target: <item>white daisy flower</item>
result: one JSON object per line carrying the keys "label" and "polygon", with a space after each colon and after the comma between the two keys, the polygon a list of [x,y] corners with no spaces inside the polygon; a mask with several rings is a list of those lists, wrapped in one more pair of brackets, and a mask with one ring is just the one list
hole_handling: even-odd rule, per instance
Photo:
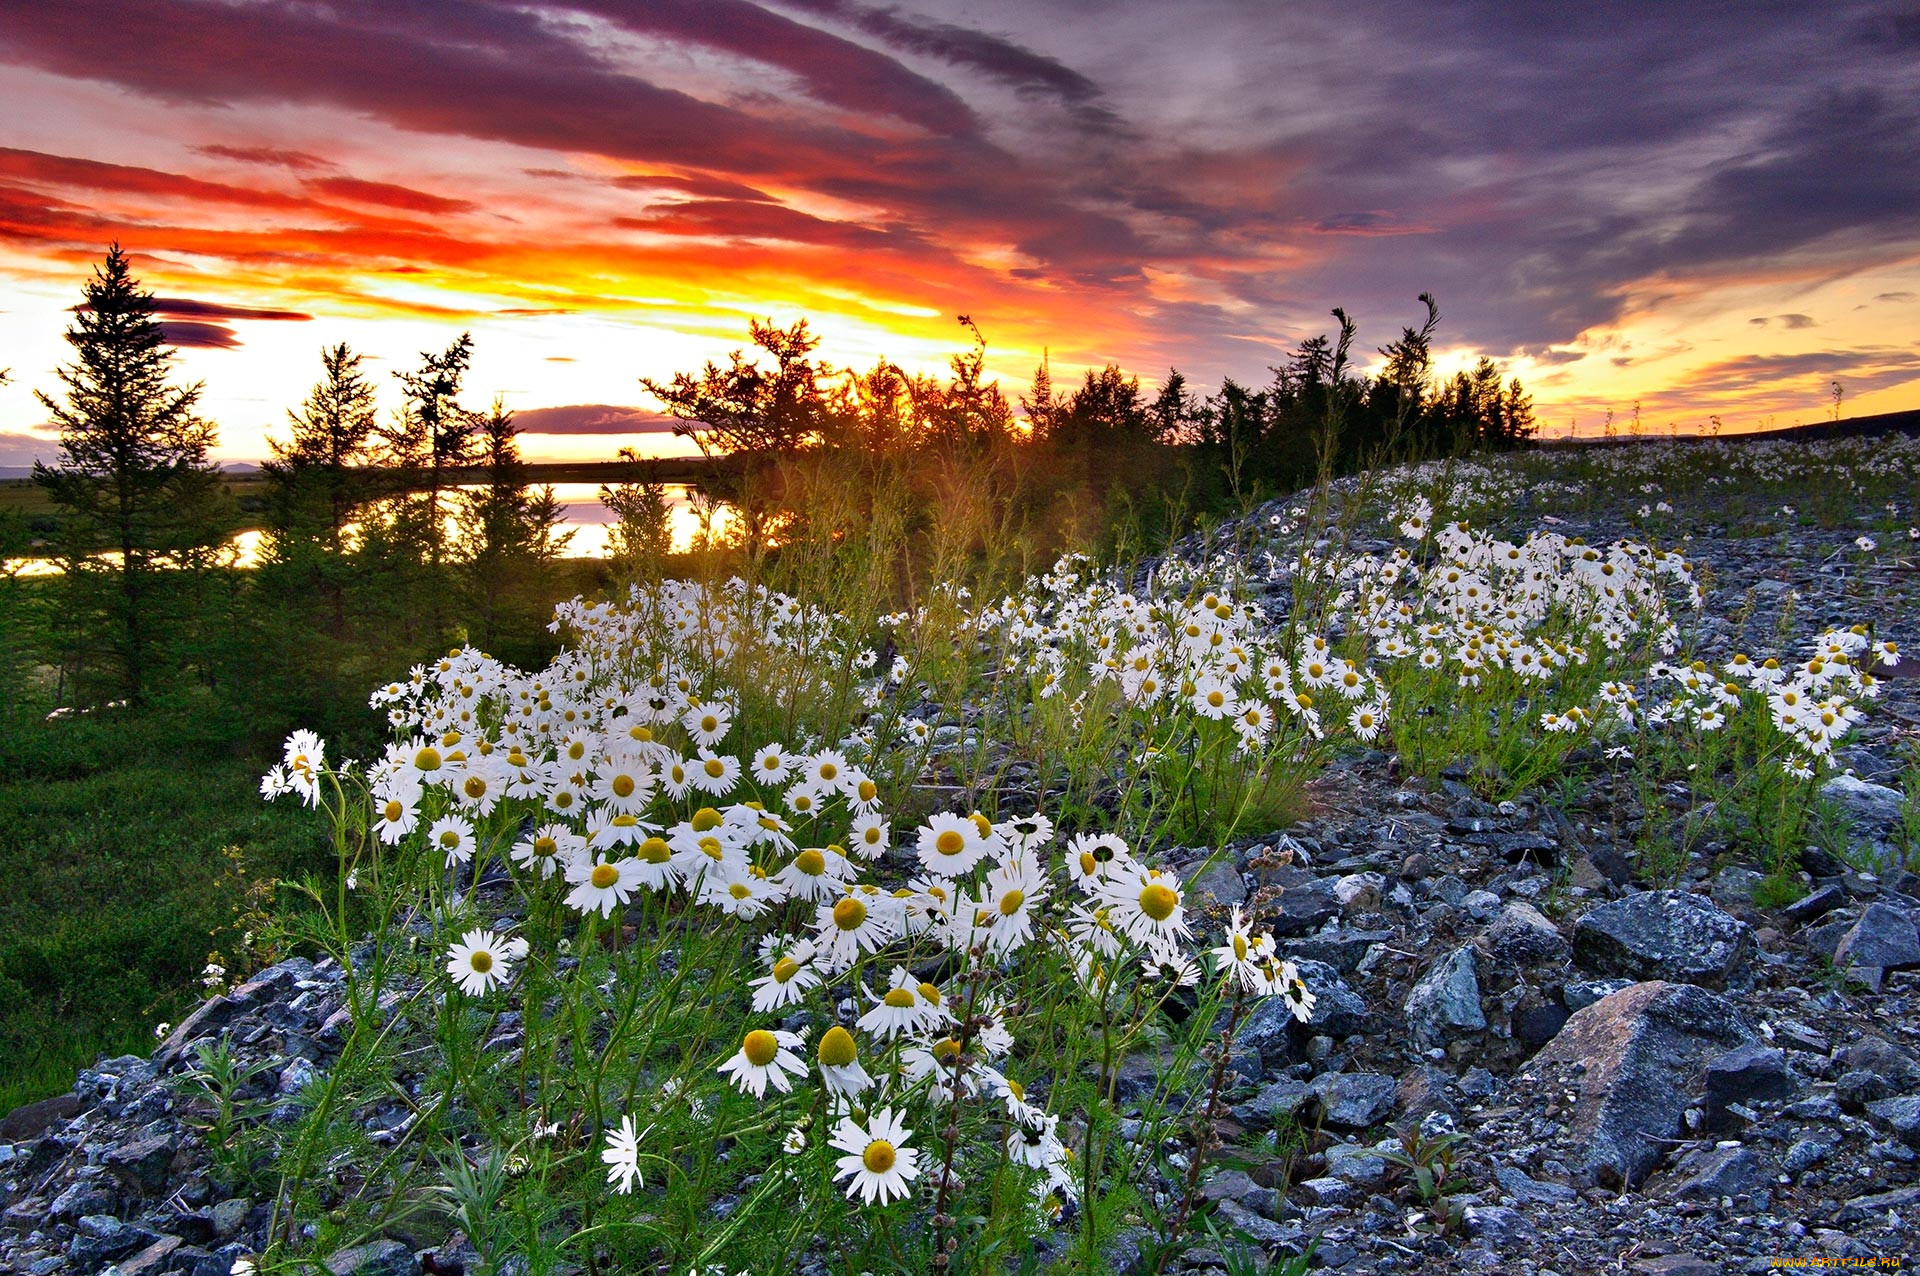
{"label": "white daisy flower", "polygon": [[431,826],[428,833],[428,844],[442,851],[449,862],[466,862],[472,858],[476,845],[472,827],[467,821],[456,815],[449,814],[442,817]]}
{"label": "white daisy flower", "polygon": [[487,929],[475,929],[467,932],[461,941],[450,947],[446,963],[447,971],[464,993],[477,996],[506,981],[510,971],[510,960],[513,955],[524,952],[524,948],[503,943],[499,936]]}
{"label": "white daisy flower", "polygon": [[637,1150],[638,1140],[644,1132],[636,1133],[631,1115],[623,1115],[619,1128],[607,1132],[607,1146],[602,1152],[602,1161],[608,1165],[607,1178],[609,1185],[622,1194],[629,1194],[636,1186],[644,1188],[644,1180],[638,1167]]}
{"label": "white daisy flower", "polygon": [[886,1204],[896,1198],[903,1199],[911,1194],[910,1182],[918,1176],[917,1151],[906,1145],[912,1134],[888,1107],[874,1112],[864,1128],[850,1116],[842,1119],[830,1144],[848,1154],[838,1159],[835,1180],[851,1177],[847,1189],[849,1199],[859,1196],[865,1204]]}
{"label": "white daisy flower", "polygon": [[721,1065],[717,1071],[729,1076],[741,1091],[762,1099],[769,1081],[781,1093],[791,1092],[791,1077],[805,1075],[806,1066],[793,1051],[802,1045],[800,1037],[792,1032],[755,1029],[745,1034],[741,1049]]}

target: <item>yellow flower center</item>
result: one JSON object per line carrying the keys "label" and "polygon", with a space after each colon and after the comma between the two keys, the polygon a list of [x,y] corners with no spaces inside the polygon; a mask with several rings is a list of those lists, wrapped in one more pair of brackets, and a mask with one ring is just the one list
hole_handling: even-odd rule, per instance
{"label": "yellow flower center", "polygon": [[875,1174],[885,1174],[894,1166],[896,1159],[896,1151],[892,1144],[885,1140],[876,1139],[869,1143],[863,1154],[862,1161],[868,1171]]}
{"label": "yellow flower center", "polygon": [[983,813],[976,812],[968,817],[973,823],[978,831],[981,838],[990,838],[993,834],[993,824]]}
{"label": "yellow flower center", "polygon": [[535,856],[541,858],[551,857],[557,853],[557,841],[551,836],[543,835],[534,839],[532,849]]}
{"label": "yellow flower center", "polygon": [[1002,896],[999,902],[999,910],[1003,916],[1011,917],[1020,909],[1026,898],[1022,891],[1015,889],[1008,892]]}
{"label": "yellow flower center", "polygon": [[950,1037],[940,1041],[933,1046],[931,1052],[936,1058],[944,1062],[951,1061],[959,1055],[961,1047],[958,1041]]}
{"label": "yellow flower center", "polygon": [[1222,707],[1225,702],[1225,698],[1224,693],[1216,689],[1210,691],[1206,698],[1208,703],[1211,707],[1218,708]]}
{"label": "yellow flower center", "polygon": [[800,971],[800,964],[790,957],[782,957],[775,962],[772,970],[772,974],[776,982],[782,984],[790,981]]}
{"label": "yellow flower center", "polygon": [[1091,876],[1098,870],[1098,861],[1092,852],[1082,852],[1079,859],[1082,875]]}
{"label": "yellow flower center", "polygon": [[436,770],[442,765],[442,759],[440,753],[430,745],[417,750],[414,761],[415,768],[423,772]]}
{"label": "yellow flower center", "polygon": [[865,922],[868,910],[860,900],[845,897],[833,906],[832,915],[835,924],[841,931],[851,931],[859,929]]}
{"label": "yellow flower center", "polygon": [[729,886],[729,893],[734,900],[741,900],[749,898],[752,893],[751,889],[740,883],[736,882]]}
{"label": "yellow flower center", "polygon": [[618,869],[614,865],[604,863],[594,867],[590,876],[591,883],[595,888],[604,890],[613,887],[619,879]]}
{"label": "yellow flower center", "polygon": [[390,799],[384,806],[384,818],[390,822],[397,822],[402,818],[404,811],[404,805],[396,799]]}
{"label": "yellow flower center", "polygon": [[903,1009],[910,1008],[916,1003],[912,992],[904,988],[893,988],[886,993],[882,1002],[889,1007]]}
{"label": "yellow flower center", "polygon": [[485,974],[490,971],[493,965],[493,956],[487,951],[482,949],[471,952],[469,959],[470,967],[476,972]]}
{"label": "yellow flower center", "polygon": [[877,785],[870,779],[865,779],[860,782],[857,789],[859,800],[866,802],[873,801],[877,796]]}
{"label": "yellow flower center", "polygon": [[712,778],[718,779],[724,775],[725,767],[722,760],[716,757],[707,759],[704,763],[704,771]]}
{"label": "yellow flower center", "polygon": [[704,833],[720,826],[723,822],[723,818],[718,811],[710,807],[703,807],[696,811],[690,821],[692,829],[698,833]]}
{"label": "yellow flower center", "polygon": [[820,779],[830,781],[838,777],[838,766],[829,760],[819,765],[817,773]]}
{"label": "yellow flower center", "polygon": [[1232,946],[1237,960],[1245,961],[1248,955],[1248,945],[1244,936],[1236,934],[1232,938]]}
{"label": "yellow flower center", "polygon": [[717,732],[720,721],[712,714],[702,716],[700,722],[701,732],[711,734]]}
{"label": "yellow flower center", "polygon": [[817,877],[823,874],[826,868],[825,858],[820,850],[809,848],[797,855],[794,861],[795,868],[804,875]]}
{"label": "yellow flower center", "polygon": [[667,863],[671,857],[671,848],[664,839],[654,836],[646,839],[639,847],[639,855],[650,864],[660,864]]}
{"label": "yellow flower center", "polygon": [[930,983],[922,983],[917,986],[921,997],[931,1004],[940,1005],[942,1001],[942,995],[939,989]]}
{"label": "yellow flower center", "polygon": [[851,1034],[843,1027],[836,1025],[828,1030],[822,1037],[817,1052],[818,1061],[825,1067],[844,1067],[854,1063],[857,1056],[856,1044]]}
{"label": "yellow flower center", "polygon": [[862,838],[865,844],[870,846],[879,844],[881,840],[881,829],[877,826],[871,826],[862,831]]}
{"label": "yellow flower center", "polygon": [[724,859],[724,850],[719,839],[711,836],[706,836],[699,839],[698,844],[700,850],[713,860],[718,861]]}
{"label": "yellow flower center", "polygon": [[1017,1100],[1022,1102],[1026,1101],[1026,1091],[1022,1084],[1009,1078],[1005,1080],[1009,1091]]}
{"label": "yellow flower center", "polygon": [[965,848],[965,837],[957,831],[949,829],[942,832],[935,838],[935,848],[938,853],[949,856],[958,854]]}
{"label": "yellow flower center", "polygon": [[1143,913],[1154,921],[1165,921],[1171,916],[1178,905],[1178,896],[1171,888],[1154,882],[1142,890],[1139,897],[1139,904]]}
{"label": "yellow flower center", "polygon": [[624,773],[616,776],[613,780],[611,786],[612,792],[617,796],[624,799],[630,797],[635,789],[635,783],[632,777]]}
{"label": "yellow flower center", "polygon": [[638,742],[647,743],[652,741],[653,735],[649,727],[642,725],[636,725],[628,729],[630,737]]}
{"label": "yellow flower center", "polygon": [[765,1030],[754,1030],[747,1033],[743,1041],[743,1052],[749,1063],[757,1067],[764,1067],[774,1062],[780,1045],[773,1033]]}
{"label": "yellow flower center", "polygon": [[440,842],[443,848],[451,850],[457,848],[461,839],[457,830],[449,829],[443,831],[440,836]]}

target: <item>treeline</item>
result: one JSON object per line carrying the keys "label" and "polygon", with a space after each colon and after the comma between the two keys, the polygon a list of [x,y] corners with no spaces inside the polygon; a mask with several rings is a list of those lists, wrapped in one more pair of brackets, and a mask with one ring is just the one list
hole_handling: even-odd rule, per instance
{"label": "treeline", "polygon": [[[152,304],[115,245],[90,281],[67,336],[76,360],[58,371],[64,394],[39,396],[60,429],[60,459],[34,471],[61,513],[50,550],[62,570],[43,582],[9,581],[10,700],[24,696],[23,669],[40,673],[39,701],[81,706],[209,692],[274,731],[296,721],[333,729],[364,715],[364,690],[454,642],[470,641],[510,661],[539,663],[555,641],[545,628],[554,600],[617,576],[668,570],[668,491],[661,483],[621,483],[601,491],[617,518],[608,563],[560,559],[567,540],[551,488],[530,484],[510,411],[462,403],[474,349],[467,335],[397,376],[401,406],[383,418],[364,361],[344,344],[323,351],[320,378],[271,447],[256,569],[237,570],[227,541],[235,511],[208,454],[215,428],[197,414],[201,388],[170,383],[171,356]],[[1257,388],[1229,380],[1202,394],[1171,369],[1154,392],[1111,364],[1061,390],[1044,359],[1017,400],[986,378],[986,339],[967,316],[959,319],[971,341],[942,377],[910,374],[886,360],[864,373],[826,365],[808,325],[750,324],[751,349],[645,386],[710,462],[697,508],[711,518],[707,571],[749,565],[777,585],[897,604],[928,578],[999,579],[1042,564],[1062,548],[1137,551],[1262,498],[1377,461],[1519,445],[1534,432],[1530,399],[1488,360],[1442,384],[1431,373],[1438,307],[1424,294],[1425,320],[1385,348],[1371,377],[1354,366],[1354,323],[1337,309],[1335,330],[1306,340]]]}
{"label": "treeline", "polygon": [[[117,244],[95,272],[67,333],[75,361],[57,370],[63,393],[39,396],[60,430],[59,460],[33,469],[58,511],[51,535],[32,552],[56,560],[56,576],[6,580],[7,708],[125,704],[137,712],[162,699],[245,716],[248,735],[268,739],[298,722],[365,736],[373,726],[364,709],[365,690],[453,643],[470,640],[508,659],[540,662],[555,641],[545,628],[554,601],[575,589],[558,560],[567,540],[552,489],[528,484],[511,414],[499,403],[477,410],[460,402],[473,351],[468,335],[398,376],[402,405],[382,420],[363,360],[343,344],[323,352],[320,379],[271,445],[256,567],[243,571],[229,542],[237,514],[210,452],[216,429],[197,412],[202,387],[171,384],[171,354],[153,309]],[[7,537],[12,555],[28,548],[17,524]]]}
{"label": "treeline", "polygon": [[1044,358],[1017,402],[984,376],[986,341],[968,316],[959,317],[972,346],[951,359],[949,377],[914,375],[885,360],[866,372],[835,368],[815,358],[818,342],[803,319],[789,328],[751,322],[751,349],[664,381],[642,381],[707,456],[732,462],[707,483],[736,505],[753,537],[788,541],[811,532],[808,513],[821,486],[892,477],[894,490],[911,491],[919,520],[942,515],[957,476],[1001,513],[1053,532],[1052,539],[1117,550],[1146,548],[1201,521],[1330,476],[1385,462],[1522,446],[1536,432],[1532,400],[1517,379],[1504,382],[1490,358],[1444,382],[1434,378],[1432,343],[1440,317],[1433,297],[1423,293],[1424,321],[1378,352],[1384,362],[1371,377],[1354,366],[1354,321],[1336,308],[1334,331],[1307,339],[1257,388],[1226,379],[1213,394],[1197,393],[1177,368],[1151,394],[1117,365],[1087,371],[1077,387],[1057,389]]}

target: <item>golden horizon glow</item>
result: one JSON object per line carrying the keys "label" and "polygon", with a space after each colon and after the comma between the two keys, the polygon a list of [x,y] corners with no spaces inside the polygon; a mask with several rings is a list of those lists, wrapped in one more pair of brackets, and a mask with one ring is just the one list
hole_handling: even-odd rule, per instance
{"label": "golden horizon glow", "polygon": [[[538,0],[465,27],[467,9],[353,13],[205,0],[71,0],[21,11],[0,34],[0,91],[11,125],[0,153],[0,337],[13,381],[0,388],[0,466],[53,452],[35,390],[57,395],[68,313],[110,240],[127,248],[144,287],[184,308],[163,318],[182,336],[179,377],[203,382],[222,460],[258,461],[318,375],[320,348],[344,341],[363,354],[390,412],[395,373],[470,330],[476,350],[463,401],[529,411],[578,405],[657,410],[639,385],[746,348],[748,319],[809,320],[826,362],[863,371],[882,358],[932,376],[969,343],[961,313],[986,334],[988,372],[1016,400],[1045,353],[1060,390],[1111,361],[1152,389],[1176,366],[1202,395],[1228,377],[1255,387],[1341,304],[1358,320],[1361,364],[1418,314],[1415,292],[1439,296],[1442,375],[1489,356],[1532,392],[1543,434],[1598,433],[1609,411],[1654,433],[1720,424],[1725,433],[1828,418],[1836,379],[1845,416],[1920,408],[1920,236],[1899,196],[1919,160],[1916,127],[1892,106],[1897,64],[1825,61],[1821,24],[1781,34],[1779,77],[1740,103],[1744,132],[1715,125],[1724,79],[1676,66],[1670,137],[1623,142],[1584,81],[1553,78],[1555,144],[1489,131],[1479,95],[1419,98],[1450,143],[1401,144],[1389,128],[1408,104],[1341,61],[1372,67],[1405,38],[1392,22],[1360,23],[1353,47],[1327,38],[1309,4],[1290,33],[1208,0],[1204,23],[1143,10],[1116,21],[987,1],[977,16],[827,5],[800,18],[752,0],[711,0],[710,16],[662,5],[608,10],[582,0]],[[531,460],[610,457],[621,447],[686,450],[684,440],[577,424],[574,432],[526,435]],[[1463,62],[1505,73],[1498,38],[1431,31]],[[1594,46],[1643,60],[1632,23]],[[1826,164],[1848,173],[1852,196],[1819,201]]]}

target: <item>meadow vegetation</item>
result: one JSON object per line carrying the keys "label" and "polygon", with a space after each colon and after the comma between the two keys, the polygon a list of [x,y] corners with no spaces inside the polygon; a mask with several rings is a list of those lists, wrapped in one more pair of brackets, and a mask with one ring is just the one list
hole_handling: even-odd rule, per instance
{"label": "meadow vegetation", "polygon": [[[1043,364],[1020,412],[984,376],[981,334],[944,380],[818,366],[806,328],[752,327],[758,351],[650,387],[715,463],[706,494],[736,516],[680,554],[664,538],[664,493],[643,481],[608,490],[621,521],[605,564],[563,566],[549,500],[524,480],[507,414],[460,407],[465,341],[407,373],[402,417],[375,422],[352,352],[337,348],[276,459],[268,554],[251,574],[217,565],[132,662],[107,610],[86,643],[55,623],[72,580],[9,581],[14,651],[3,862],[49,918],[0,955],[0,994],[30,1028],[104,1002],[164,1015],[217,946],[216,988],[276,954],[329,955],[345,975],[338,1055],[272,1115],[232,1108],[240,1080],[210,1051],[192,1075],[217,1112],[221,1185],[274,1202],[273,1265],[292,1266],[426,1214],[458,1219],[487,1270],[786,1270],[810,1252],[850,1271],[1015,1270],[1051,1255],[1091,1273],[1123,1230],[1142,1228],[1156,1270],[1199,1231],[1233,1028],[1267,1004],[1310,1021],[1315,994],[1253,916],[1204,910],[1196,883],[1230,851],[1298,819],[1328,762],[1372,750],[1497,802],[1587,779],[1644,799],[1638,870],[1650,884],[1676,880],[1705,839],[1766,868],[1774,896],[1790,898],[1839,745],[1870,714],[1896,644],[1878,599],[1811,639],[1742,615],[1731,659],[1696,652],[1705,589],[1672,503],[1695,490],[1752,525],[1855,529],[1862,563],[1910,533],[1920,448],[1725,444],[1436,458],[1525,440],[1525,393],[1486,374],[1431,384],[1432,303],[1371,380],[1349,370],[1351,326],[1306,343],[1268,388],[1193,399],[1175,374],[1151,402],[1116,368],[1058,396]],[[55,1088],[76,1051],[128,1041],[127,1012],[46,1041],[8,1038],[27,1091]],[[1642,535],[1591,545],[1553,529],[1550,512],[1633,491]],[[477,496],[448,492],[444,474],[480,457],[492,478]],[[377,454],[410,483],[382,488]]]}

